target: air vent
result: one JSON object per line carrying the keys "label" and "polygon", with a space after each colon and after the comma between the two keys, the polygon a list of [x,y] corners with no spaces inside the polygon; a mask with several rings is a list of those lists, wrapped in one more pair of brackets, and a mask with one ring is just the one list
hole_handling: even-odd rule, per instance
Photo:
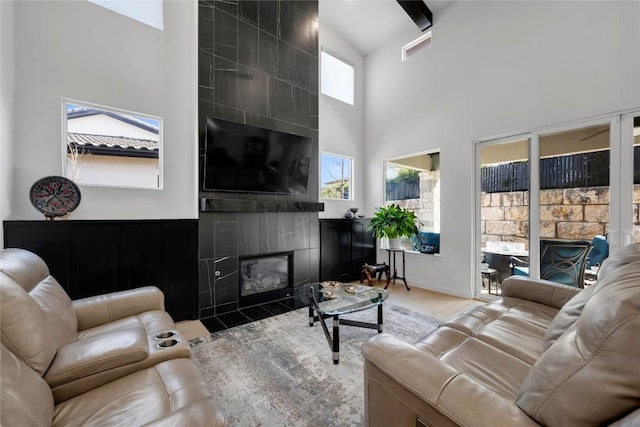
{"label": "air vent", "polygon": [[427,48],[431,47],[432,41],[432,33],[433,32],[429,31],[418,38],[414,40],[402,47],[401,57],[403,62],[405,61],[414,55]]}

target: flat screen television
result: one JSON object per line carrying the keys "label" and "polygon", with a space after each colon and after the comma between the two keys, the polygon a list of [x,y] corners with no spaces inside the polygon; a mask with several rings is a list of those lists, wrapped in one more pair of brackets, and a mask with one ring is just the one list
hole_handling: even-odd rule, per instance
{"label": "flat screen television", "polygon": [[311,159],[312,145],[310,138],[285,133],[209,117],[206,125],[202,183],[204,191],[262,192],[279,193],[306,193]]}

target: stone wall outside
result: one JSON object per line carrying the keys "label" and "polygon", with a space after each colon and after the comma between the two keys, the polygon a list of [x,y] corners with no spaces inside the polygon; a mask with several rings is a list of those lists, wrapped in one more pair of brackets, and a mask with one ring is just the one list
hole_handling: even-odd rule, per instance
{"label": "stone wall outside", "polygon": [[421,231],[440,232],[440,170],[434,171],[426,171],[420,172],[420,189],[421,199],[411,199],[396,201],[387,201],[387,203],[395,203],[404,208],[414,212],[421,223]]}
{"label": "stone wall outside", "polygon": [[[540,220],[541,224],[540,237],[544,239],[579,239],[590,240],[596,235],[605,235],[609,230],[609,186],[541,190]],[[516,191],[517,192],[481,193],[481,231],[482,247],[488,241],[523,242],[528,251],[528,192]],[[634,185],[633,196],[633,233],[635,242],[640,241],[640,185]]]}

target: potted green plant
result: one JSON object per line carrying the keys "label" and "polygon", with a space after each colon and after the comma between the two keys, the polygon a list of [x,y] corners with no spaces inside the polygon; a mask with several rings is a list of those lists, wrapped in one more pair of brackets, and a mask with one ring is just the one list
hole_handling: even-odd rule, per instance
{"label": "potted green plant", "polygon": [[399,237],[410,237],[414,235],[418,232],[418,228],[416,224],[418,220],[414,212],[405,209],[396,204],[392,204],[378,208],[370,222],[369,229],[373,231],[373,235],[377,238],[385,238],[389,239],[389,248],[399,248]]}

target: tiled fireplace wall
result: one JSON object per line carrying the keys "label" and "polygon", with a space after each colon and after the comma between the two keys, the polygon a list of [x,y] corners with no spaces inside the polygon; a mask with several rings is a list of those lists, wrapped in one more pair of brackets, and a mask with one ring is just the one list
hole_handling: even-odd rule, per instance
{"label": "tiled fireplace wall", "polygon": [[[313,150],[307,194],[282,195],[237,193],[200,193],[200,198],[219,199],[258,199],[273,201],[318,202],[318,1],[203,1],[199,2],[199,107],[200,159],[201,165],[207,115],[219,118],[313,138]],[[240,256],[289,251],[294,251],[294,286],[318,280],[319,262],[318,212],[273,212],[263,208],[256,211],[219,212],[201,211],[199,217],[199,317],[204,318],[237,310],[239,305],[238,270]]]}

